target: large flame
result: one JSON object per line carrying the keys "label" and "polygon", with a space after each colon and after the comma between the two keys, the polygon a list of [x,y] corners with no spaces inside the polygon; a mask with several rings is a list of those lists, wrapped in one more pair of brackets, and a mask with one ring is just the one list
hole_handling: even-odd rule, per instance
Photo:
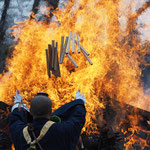
{"label": "large flame", "polygon": [[[136,40],[132,39],[132,47],[126,43],[121,44],[121,36],[120,25],[118,19],[118,15],[119,11],[118,6],[118,1],[108,0],[110,1],[98,0],[80,0],[77,2],[70,0],[65,10],[58,10],[55,12],[58,22],[52,22],[48,24],[43,21],[39,21],[30,19],[20,22],[15,26],[13,27],[14,31],[12,34],[18,42],[15,46],[12,58],[7,60],[9,72],[1,74],[0,79],[0,94],[1,100],[7,102],[5,103],[13,104],[13,97],[17,89],[20,91],[25,103],[29,106],[31,98],[35,96],[37,92],[43,91],[48,93],[53,103],[53,110],[68,102],[75,99],[75,93],[79,88],[83,94],[84,93],[87,101],[86,106],[87,111],[86,122],[84,130],[91,132],[87,129],[96,129],[96,125],[92,121],[95,116],[96,109],[100,107],[105,107],[99,102],[99,98],[104,91],[112,98],[137,106],[146,110],[150,110],[150,101],[149,96],[145,96],[140,82],[141,70],[139,66],[140,64],[141,57],[144,51]],[[91,55],[89,55],[94,65],[91,66],[87,61],[82,54],[75,53],[72,56],[77,63],[79,67],[73,70],[73,66],[66,56],[63,63],[64,64],[60,65],[61,77],[56,79],[53,75],[49,80],[46,71],[46,59],[45,50],[50,42],[54,40],[58,41],[60,51],[61,36],[68,36],[69,32],[79,33],[81,43]]]}

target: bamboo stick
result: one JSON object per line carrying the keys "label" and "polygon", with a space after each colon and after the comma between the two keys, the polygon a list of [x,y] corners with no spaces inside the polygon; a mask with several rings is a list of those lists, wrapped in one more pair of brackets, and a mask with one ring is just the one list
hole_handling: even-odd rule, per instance
{"label": "bamboo stick", "polygon": [[52,40],[52,70],[54,67],[54,63],[55,59],[54,61],[55,57],[54,59],[55,55],[54,46],[55,42],[56,41]]}
{"label": "bamboo stick", "polygon": [[58,58],[58,50],[57,52],[58,43],[56,41],[55,54],[55,59],[54,70],[53,68],[52,72],[55,76],[56,78],[62,76],[60,74],[60,70]]}
{"label": "bamboo stick", "polygon": [[93,65],[92,61],[90,59],[85,52],[81,49],[81,51],[84,55],[91,65]]}
{"label": "bamboo stick", "polygon": [[[91,55],[83,48],[84,47],[79,44],[82,51],[84,51],[84,52],[87,56]],[[75,43],[78,45],[77,39],[76,41],[75,39]]]}
{"label": "bamboo stick", "polygon": [[76,52],[75,51],[75,33],[73,33],[72,42],[72,53]]}
{"label": "bamboo stick", "polygon": [[69,52],[71,40],[72,33],[70,31],[69,36],[67,46],[66,52],[68,55]]}
{"label": "bamboo stick", "polygon": [[67,56],[70,60],[75,66],[77,69],[78,67],[78,65],[77,64],[69,54],[67,54]]}
{"label": "bamboo stick", "polygon": [[54,50],[54,70],[57,70],[57,68],[58,64],[57,66],[58,60],[58,54],[57,49],[58,43],[56,41],[56,46]]}
{"label": "bamboo stick", "polygon": [[79,34],[77,34],[77,43],[78,49],[78,53],[80,53],[80,47],[79,38]]}
{"label": "bamboo stick", "polygon": [[90,55],[80,44],[81,50],[82,51],[88,56]]}
{"label": "bamboo stick", "polygon": [[49,62],[48,50],[46,48],[46,57],[47,69],[47,74],[49,78],[51,77],[50,73]]}
{"label": "bamboo stick", "polygon": [[60,64],[62,64],[64,59],[64,56],[66,52],[67,42],[68,44],[68,38],[70,37],[66,37],[65,42],[63,49],[62,55],[60,59]]}
{"label": "bamboo stick", "polygon": [[49,55],[49,69],[52,70],[52,47],[49,43],[48,45],[48,49],[49,53],[48,51]]}
{"label": "bamboo stick", "polygon": [[60,60],[61,62],[62,53],[63,53],[64,41],[64,36],[62,36],[61,39],[61,43],[60,56]]}

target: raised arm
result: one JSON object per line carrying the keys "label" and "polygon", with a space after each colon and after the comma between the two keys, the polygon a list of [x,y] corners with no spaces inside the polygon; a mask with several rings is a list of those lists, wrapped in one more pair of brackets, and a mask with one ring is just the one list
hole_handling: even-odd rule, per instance
{"label": "raised arm", "polygon": [[58,127],[56,129],[58,130],[55,132],[61,133],[60,135],[64,138],[66,138],[66,141],[71,142],[75,147],[77,143],[79,138],[80,134],[85,122],[86,110],[84,104],[86,101],[84,95],[81,95],[79,91],[76,94],[76,100],[73,101],[64,105],[54,112],[53,115],[58,115],[62,120],[62,122],[55,125]]}
{"label": "raised arm", "polygon": [[28,107],[24,104],[23,104],[22,100],[22,96],[19,93],[19,91],[16,91],[16,96],[13,98],[15,98],[14,105],[11,110],[11,114],[10,112],[8,120],[9,124],[9,128],[13,142],[15,143],[15,141],[13,140],[17,139],[17,138],[20,134],[18,133],[22,133],[22,129],[26,126],[28,118],[29,118],[29,111]]}

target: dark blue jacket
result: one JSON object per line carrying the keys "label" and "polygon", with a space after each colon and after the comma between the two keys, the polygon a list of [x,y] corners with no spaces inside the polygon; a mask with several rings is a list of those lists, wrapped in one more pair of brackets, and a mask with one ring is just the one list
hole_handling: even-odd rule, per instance
{"label": "dark blue jacket", "polygon": [[[82,100],[76,100],[62,106],[53,113],[53,115],[55,115],[59,116],[62,120],[62,122],[53,124],[41,141],[39,142],[44,150],[75,150],[76,148],[81,130],[83,128],[85,121],[85,116],[86,112],[84,104]],[[17,107],[13,112],[10,113],[9,118],[9,126],[12,140],[14,144],[15,148],[15,150],[26,150],[29,146],[26,142],[23,135],[23,128],[27,126],[28,121],[28,117],[29,115],[27,111],[22,108],[19,112]],[[34,126],[34,132],[37,138],[39,135],[40,131],[45,123],[49,120],[45,118],[39,118],[32,121],[32,125]],[[36,146],[37,150],[40,150],[37,144]],[[33,137],[31,135],[32,139],[33,141]]]}

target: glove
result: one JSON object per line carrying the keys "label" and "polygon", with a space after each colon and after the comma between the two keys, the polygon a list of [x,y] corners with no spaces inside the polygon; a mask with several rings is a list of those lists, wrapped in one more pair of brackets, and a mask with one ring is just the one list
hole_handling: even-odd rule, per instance
{"label": "glove", "polygon": [[78,99],[84,100],[83,101],[85,105],[86,101],[84,94],[80,94],[80,90],[79,89],[76,93],[76,94],[75,98]]}
{"label": "glove", "polygon": [[14,100],[14,104],[19,103],[23,102],[22,101],[22,97],[20,93],[19,94],[19,90],[16,90],[16,95],[14,96],[15,102]]}
{"label": "glove", "polygon": [[23,103],[21,94],[19,93],[19,89],[18,91],[17,89],[16,94],[14,97],[15,101],[14,100],[14,104],[11,110],[11,112],[16,108],[17,108],[21,107],[25,109],[29,112],[29,108],[26,106],[27,105]]}

